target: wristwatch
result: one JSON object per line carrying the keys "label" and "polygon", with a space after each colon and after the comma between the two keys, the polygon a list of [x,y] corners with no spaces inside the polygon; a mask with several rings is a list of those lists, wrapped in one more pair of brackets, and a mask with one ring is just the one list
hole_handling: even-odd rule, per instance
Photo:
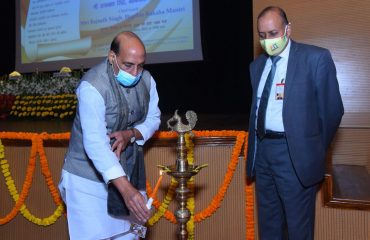
{"label": "wristwatch", "polygon": [[130,139],[130,143],[134,143],[136,140],[135,136],[135,132],[133,128],[129,130],[131,130],[133,134],[133,135]]}

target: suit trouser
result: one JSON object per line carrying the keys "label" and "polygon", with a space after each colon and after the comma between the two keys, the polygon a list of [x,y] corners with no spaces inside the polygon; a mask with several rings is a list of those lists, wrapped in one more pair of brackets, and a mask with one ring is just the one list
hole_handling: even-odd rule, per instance
{"label": "suit trouser", "polygon": [[257,142],[257,149],[255,162],[256,178],[256,190],[259,228],[260,240],[278,240],[282,239],[299,240],[310,240],[314,238],[314,226],[315,204],[317,185],[309,187],[305,187],[300,183],[293,166],[289,153],[286,139],[264,139]]}

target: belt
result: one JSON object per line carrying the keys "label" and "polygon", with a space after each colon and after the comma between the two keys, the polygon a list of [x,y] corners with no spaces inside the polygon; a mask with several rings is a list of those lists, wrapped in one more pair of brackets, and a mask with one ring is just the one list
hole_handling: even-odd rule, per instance
{"label": "belt", "polygon": [[266,130],[266,133],[262,136],[258,136],[258,137],[260,140],[265,139],[279,139],[286,138],[286,136],[285,132],[280,132],[268,130]]}

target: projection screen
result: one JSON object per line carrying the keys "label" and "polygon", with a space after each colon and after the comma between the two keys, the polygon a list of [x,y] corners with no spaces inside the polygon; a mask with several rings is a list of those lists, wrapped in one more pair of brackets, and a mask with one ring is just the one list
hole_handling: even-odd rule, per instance
{"label": "projection screen", "polygon": [[53,71],[57,70],[64,66],[74,69],[89,68],[103,60],[107,55],[112,40],[116,34],[122,31],[133,31],[143,40],[147,51],[147,63],[159,63],[202,60],[202,53],[199,20],[199,0],[70,0],[16,0],[16,70],[20,72]]}

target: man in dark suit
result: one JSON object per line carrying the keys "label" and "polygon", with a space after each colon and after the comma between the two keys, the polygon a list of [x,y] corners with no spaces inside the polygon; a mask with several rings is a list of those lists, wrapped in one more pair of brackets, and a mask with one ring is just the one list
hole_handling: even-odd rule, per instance
{"label": "man in dark suit", "polygon": [[298,240],[303,239],[313,239],[314,233],[315,198],[318,186],[324,177],[326,153],[340,123],[344,111],[336,75],[336,69],[329,50],[295,42],[290,39],[291,31],[291,26],[287,19],[285,12],[279,7],[267,7],[258,15],[257,26],[261,44],[266,53],[261,55],[251,63],[250,68],[251,82],[253,90],[253,95],[249,127],[249,137],[247,163],[247,174],[249,178],[255,177],[258,212],[259,232],[261,240],[284,239]]}

